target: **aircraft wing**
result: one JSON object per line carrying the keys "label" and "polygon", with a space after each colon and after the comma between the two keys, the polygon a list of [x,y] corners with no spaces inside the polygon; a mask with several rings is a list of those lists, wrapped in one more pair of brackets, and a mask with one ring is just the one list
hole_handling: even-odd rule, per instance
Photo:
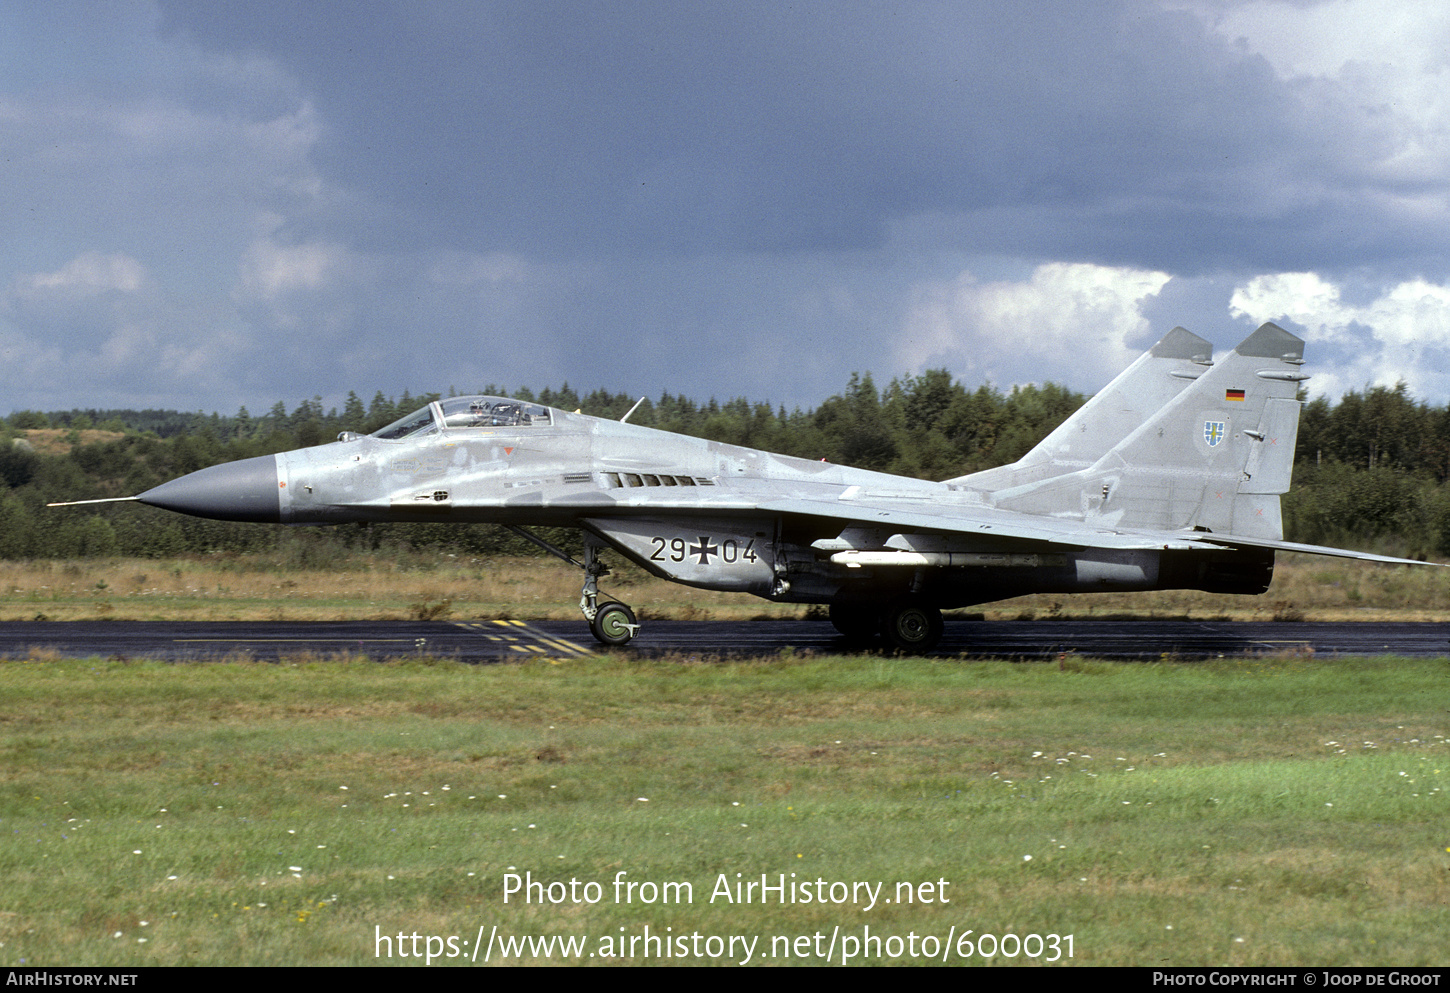
{"label": "aircraft wing", "polygon": [[1256,548],[1346,558],[1390,564],[1425,565],[1424,561],[1310,544],[1199,531],[1168,531],[1145,529],[1111,529],[1089,525],[1079,520],[1040,517],[985,507],[923,508],[919,506],[891,506],[891,501],[857,500],[828,501],[796,498],[768,502],[760,508],[779,514],[838,520],[846,528],[892,529],[904,535],[931,535],[938,539],[954,537],[977,539],[973,542],[963,541],[963,547],[986,539],[1015,543],[1043,543],[1056,546],[1126,550],[1212,551],[1224,548]]}
{"label": "aircraft wing", "polygon": [[1046,543],[1066,546],[1126,549],[1192,549],[1198,546],[1189,534],[1170,532],[1121,531],[1091,526],[1081,521],[1022,514],[983,506],[940,507],[893,506],[891,500],[829,500],[787,498],[763,502],[759,508],[771,513],[839,520],[844,527],[891,528],[903,533],[926,532],[955,535],[988,541],[997,540]]}

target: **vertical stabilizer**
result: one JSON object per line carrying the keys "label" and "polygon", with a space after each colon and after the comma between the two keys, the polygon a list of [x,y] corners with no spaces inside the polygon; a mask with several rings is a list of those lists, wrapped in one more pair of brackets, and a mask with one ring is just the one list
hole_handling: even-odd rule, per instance
{"label": "vertical stabilizer", "polygon": [[992,491],[1022,485],[1092,467],[1094,463],[1211,367],[1212,344],[1181,327],[1175,327],[1017,462],[953,479],[947,483],[981,491]]}
{"label": "vertical stabilizer", "polygon": [[1277,539],[1282,537],[1278,496],[1289,488],[1299,412],[1297,385],[1308,377],[1302,373],[1303,341],[1274,324],[1265,324],[1087,469],[994,493],[992,502],[1001,508],[1093,521],[1109,528],[1193,529]]}

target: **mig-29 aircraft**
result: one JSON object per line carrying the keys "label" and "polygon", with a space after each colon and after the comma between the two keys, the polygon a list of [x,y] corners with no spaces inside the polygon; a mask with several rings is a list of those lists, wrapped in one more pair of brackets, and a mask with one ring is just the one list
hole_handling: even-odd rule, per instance
{"label": "mig-29 aircraft", "polygon": [[[1423,564],[1409,560],[1283,541],[1279,496],[1289,489],[1299,414],[1303,340],[1267,323],[1215,363],[1208,342],[1177,327],[1015,464],[936,482],[757,451],[500,397],[466,396],[438,400],[367,436],[344,431],[334,443],[205,468],[125,499],[209,519],[297,524],[385,521],[492,523],[510,528],[583,570],[582,610],[599,642],[622,646],[641,628],[629,606],[599,596],[600,549],[610,547],[659,577],[706,589],[748,593],[779,602],[825,604],[839,632],[908,652],[928,652],[943,635],[942,611],[1026,594],[1183,589],[1257,595],[1269,587],[1276,551],[1296,551],[1392,563]],[[524,529],[530,526],[568,526],[584,534],[583,562]]]}

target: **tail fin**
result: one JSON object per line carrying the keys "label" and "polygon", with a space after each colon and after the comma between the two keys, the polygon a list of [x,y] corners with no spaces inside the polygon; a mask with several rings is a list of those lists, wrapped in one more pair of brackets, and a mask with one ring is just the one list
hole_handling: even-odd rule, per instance
{"label": "tail fin", "polygon": [[1283,538],[1278,496],[1289,489],[1300,404],[1295,399],[1298,383],[1309,378],[1301,372],[1303,340],[1272,324],[1265,324],[1087,469],[993,493],[995,506],[1034,514],[1077,518],[1110,528],[1187,529],[1278,540]]}
{"label": "tail fin", "polygon": [[1137,428],[1211,366],[1212,344],[1181,327],[1175,327],[1016,463],[946,480],[950,484],[983,491],[1001,490],[1089,468],[1116,444]]}

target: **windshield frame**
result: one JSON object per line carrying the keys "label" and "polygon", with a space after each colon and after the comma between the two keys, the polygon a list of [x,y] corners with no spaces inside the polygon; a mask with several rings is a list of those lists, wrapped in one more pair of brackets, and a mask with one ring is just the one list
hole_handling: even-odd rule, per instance
{"label": "windshield frame", "polygon": [[554,426],[554,416],[550,407],[509,397],[485,395],[463,395],[432,401],[367,436],[391,443],[443,433],[504,428],[537,428]]}
{"label": "windshield frame", "polygon": [[441,415],[436,400],[400,418],[373,433],[369,436],[389,443],[440,432]]}
{"label": "windshield frame", "polygon": [[486,395],[467,395],[447,398],[439,402],[440,415],[446,431],[521,427],[534,428],[552,426],[553,416],[550,408],[536,403],[507,397]]}

